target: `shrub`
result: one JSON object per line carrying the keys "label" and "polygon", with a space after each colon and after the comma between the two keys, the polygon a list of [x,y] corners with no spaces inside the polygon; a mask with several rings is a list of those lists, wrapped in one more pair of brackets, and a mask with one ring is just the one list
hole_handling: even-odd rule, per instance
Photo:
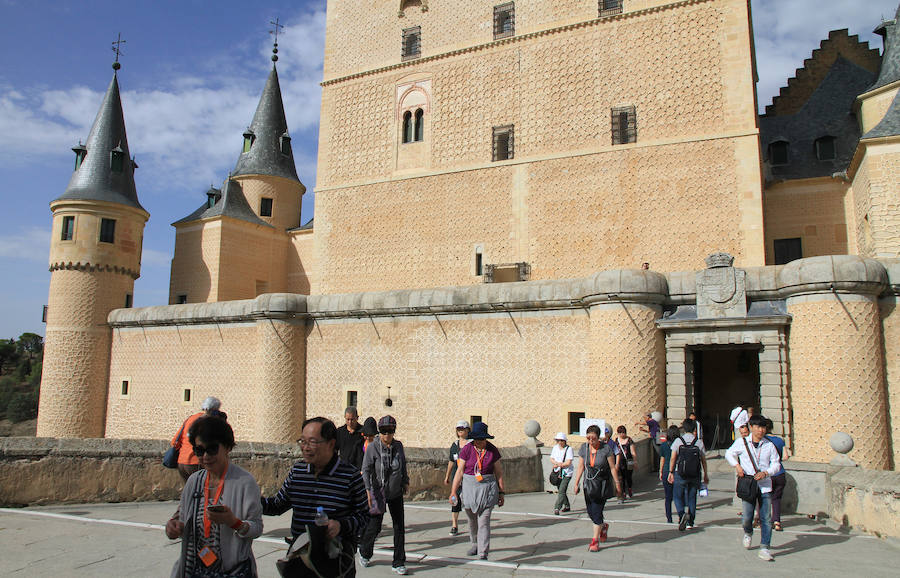
{"label": "shrub", "polygon": [[7,418],[13,422],[16,423],[36,418],[38,407],[38,397],[37,392],[31,391],[27,392],[15,392],[6,409]]}

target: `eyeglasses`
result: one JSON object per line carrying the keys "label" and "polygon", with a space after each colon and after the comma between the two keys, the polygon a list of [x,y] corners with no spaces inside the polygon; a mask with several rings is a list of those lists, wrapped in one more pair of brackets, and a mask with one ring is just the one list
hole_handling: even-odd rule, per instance
{"label": "eyeglasses", "polygon": [[193,452],[197,457],[201,457],[205,454],[211,456],[215,456],[219,452],[220,446],[218,443],[213,443],[206,446],[206,447],[198,445],[193,445]]}
{"label": "eyeglasses", "polygon": [[393,434],[395,433],[395,429],[387,428],[381,428],[383,429],[379,429],[379,433],[383,435]]}
{"label": "eyeglasses", "polygon": [[305,439],[301,438],[296,441],[301,447],[305,446],[314,447],[326,441],[323,439]]}

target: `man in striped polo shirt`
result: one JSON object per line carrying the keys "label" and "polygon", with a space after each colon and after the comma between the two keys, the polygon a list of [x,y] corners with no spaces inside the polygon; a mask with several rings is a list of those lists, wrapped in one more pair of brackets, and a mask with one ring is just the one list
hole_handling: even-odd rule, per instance
{"label": "man in striped polo shirt", "polygon": [[332,421],[322,417],[305,420],[299,441],[304,459],[295,463],[276,496],[261,499],[264,515],[280,515],[293,507],[291,534],[294,539],[306,531],[306,527],[315,525],[317,510],[320,506],[328,518],[326,534],[329,538],[339,537],[345,559],[353,566],[347,576],[355,576],[354,556],[357,546],[357,538],[361,529],[365,528],[369,518],[367,494],[359,469],[339,458],[335,451],[336,427]]}

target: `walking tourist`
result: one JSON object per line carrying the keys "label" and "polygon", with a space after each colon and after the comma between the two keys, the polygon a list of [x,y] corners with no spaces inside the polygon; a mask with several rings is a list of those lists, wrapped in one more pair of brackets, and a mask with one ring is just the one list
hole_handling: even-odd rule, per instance
{"label": "walking tourist", "polygon": [[633,472],[637,467],[637,459],[634,442],[631,437],[627,435],[627,428],[623,425],[617,426],[617,437],[616,442],[621,454],[617,463],[620,477],[623,481],[623,501],[626,494],[629,498],[633,497]]}
{"label": "walking tourist", "polygon": [[771,433],[774,427],[773,420],[766,418],[766,438],[774,444],[778,454],[779,460],[779,471],[771,477],[772,483],[772,522],[774,531],[783,531],[781,519],[781,503],[786,483],[786,472],[783,466],[783,452],[785,445],[784,439]]}
{"label": "walking tourist", "polygon": [[[765,437],[765,417],[755,414],[749,420],[750,436],[738,438],[726,452],[725,459],[733,466],[739,479],[738,488],[743,503],[742,522],[744,533],[742,544],[744,548],[749,549],[752,543],[754,512],[758,503],[760,505],[761,525],[761,542],[758,557],[769,562],[774,559],[770,550],[772,529],[771,524],[771,508],[772,476],[778,473],[781,463],[775,445]],[[741,481],[746,475],[748,479],[746,484]]]}
{"label": "walking tourist", "polygon": [[231,576],[248,578],[257,574],[251,542],[262,534],[263,526],[259,487],[251,474],[230,462],[229,455],[235,444],[233,430],[226,420],[204,415],[193,422],[188,432],[188,440],[203,469],[189,476],[182,493],[178,509],[166,525],[165,532],[169,539],[182,539],[180,556],[172,571],[171,577]]}
{"label": "walking tourist", "polygon": [[393,553],[392,570],[401,575],[407,574],[405,550],[405,525],[403,495],[408,492],[409,478],[403,444],[394,438],[397,422],[392,416],[386,415],[379,420],[380,440],[368,445],[363,459],[362,474],[368,498],[370,516],[366,528],[363,532],[359,550],[360,564],[364,567],[369,566],[373,553],[375,539],[381,530],[385,509],[390,511],[393,530]]}
{"label": "walking tourist", "polygon": [[704,441],[703,429],[697,414],[692,411],[688,416],[688,418],[694,421],[696,425],[696,436],[699,440]]}
{"label": "walking tourist", "polygon": [[696,437],[696,423],[690,419],[685,419],[682,424],[683,434],[675,439],[671,445],[671,457],[669,461],[669,482],[673,484],[674,503],[679,516],[679,530],[693,529],[695,521],[697,494],[700,488],[701,473],[704,484],[708,484],[709,480],[704,446],[703,441]]}
{"label": "walking tourist", "polygon": [[[299,442],[303,457],[293,465],[282,486],[275,496],[262,499],[263,513],[267,515],[280,515],[293,508],[291,524],[292,540],[307,532],[307,526],[314,529],[310,536],[311,558],[319,561],[318,572],[323,575],[355,576],[355,555],[359,533],[366,526],[369,517],[368,502],[364,484],[359,468],[340,459],[335,451],[337,429],[333,422],[323,417],[315,417],[304,421]],[[328,558],[325,552],[332,541],[343,554],[334,559]],[[316,532],[322,527],[323,533]]]}
{"label": "walking tourist", "polygon": [[639,426],[639,431],[648,433],[650,440],[652,449],[654,454],[651,461],[655,466],[656,460],[659,456],[659,446],[661,442],[659,434],[660,429],[660,425],[657,420],[653,419],[652,413],[645,413],[643,419],[635,424]]}
{"label": "walking tourist", "polygon": [[[457,422],[455,430],[457,439],[451,445],[449,451],[449,458],[444,481],[445,485],[450,485],[455,477],[458,466],[457,464],[461,448],[466,445],[468,436],[470,431],[469,423],[465,420],[461,420]],[[455,537],[458,533],[458,524],[459,514],[462,510],[462,503],[460,494],[461,486],[457,490],[455,503],[451,503],[451,526],[449,534]]]}
{"label": "walking tourist", "polygon": [[663,485],[665,497],[664,504],[667,523],[673,523],[672,510],[672,504],[674,496],[674,487],[673,483],[669,481],[668,476],[670,466],[671,448],[671,442],[679,436],[679,428],[673,425],[668,427],[666,435],[666,441],[660,443],[659,478]]}
{"label": "walking tourist", "polygon": [[567,435],[563,432],[558,432],[555,437],[556,444],[551,451],[550,460],[553,467],[553,471],[558,473],[560,477],[560,482],[558,488],[558,495],[554,507],[554,514],[559,516],[560,512],[570,512],[570,504],[567,494],[567,488],[574,472],[574,456],[572,448],[567,443]]}
{"label": "walking tourist", "polygon": [[487,439],[495,439],[488,432],[488,425],[483,422],[475,422],[468,437],[472,442],[461,449],[458,462],[458,468],[451,489],[450,501],[452,505],[458,489],[462,485],[462,503],[468,519],[470,539],[470,546],[467,553],[471,556],[477,555],[481,559],[487,559],[490,548],[490,519],[494,506],[503,507],[505,490],[500,451]]}
{"label": "walking tourist", "polygon": [[178,452],[177,468],[179,473],[184,481],[192,474],[200,469],[199,462],[188,439],[190,428],[200,418],[204,416],[226,418],[225,414],[219,411],[221,403],[217,397],[208,397],[201,403],[201,411],[190,416],[184,421],[181,427],[170,442],[171,446],[176,448]]}
{"label": "walking tourist", "polygon": [[363,445],[363,456],[369,445],[374,442],[376,437],[378,434],[378,428],[376,420],[372,417],[367,417],[364,422],[362,427]]}
{"label": "walking tourist", "polygon": [[604,520],[604,508],[607,500],[617,494],[621,495],[621,488],[615,461],[612,450],[603,438],[599,425],[590,425],[586,432],[586,442],[579,449],[579,461],[575,477],[575,494],[579,493],[582,475],[584,475],[584,494],[587,511],[593,524],[593,535],[588,551],[595,552],[599,551],[599,543],[606,542],[608,535],[608,525]]}
{"label": "walking tourist", "polygon": [[354,406],[350,406],[345,409],[344,416],[345,424],[338,428],[336,442],[336,450],[339,456],[343,461],[351,464],[361,469],[363,454],[363,445],[364,439],[358,419],[358,409]]}

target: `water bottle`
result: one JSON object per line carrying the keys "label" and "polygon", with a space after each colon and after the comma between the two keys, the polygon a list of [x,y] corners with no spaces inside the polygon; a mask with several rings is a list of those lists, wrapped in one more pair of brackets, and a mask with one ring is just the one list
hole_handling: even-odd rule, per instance
{"label": "water bottle", "polygon": [[709,493],[708,492],[708,488],[707,484],[701,484],[699,491],[699,496],[702,497],[708,497]]}
{"label": "water bottle", "polygon": [[325,526],[328,524],[329,520],[328,516],[324,511],[323,507],[319,506],[316,510],[316,514],[314,520],[315,525],[320,526]]}
{"label": "water bottle", "polygon": [[458,498],[455,494],[450,497],[450,499],[451,505],[455,507],[458,503]]}

